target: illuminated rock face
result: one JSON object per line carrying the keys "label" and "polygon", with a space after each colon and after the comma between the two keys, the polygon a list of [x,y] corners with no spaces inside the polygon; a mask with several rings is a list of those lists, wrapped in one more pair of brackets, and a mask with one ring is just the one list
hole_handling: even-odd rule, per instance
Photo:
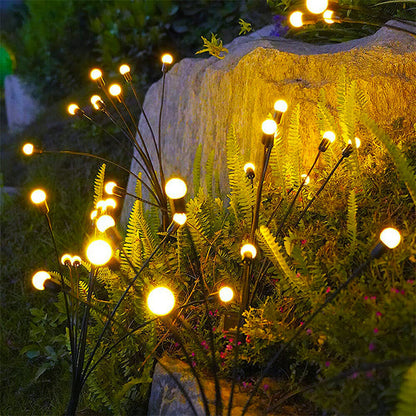
{"label": "illuminated rock face", "polygon": [[[401,124],[412,129],[416,119],[416,108],[414,104],[416,93],[416,39],[405,32],[383,28],[371,36],[339,44],[323,45],[313,45],[291,40],[268,37],[272,26],[262,29],[248,36],[240,37],[227,46],[229,52],[222,61],[215,58],[187,58],[174,65],[167,75],[167,89],[161,130],[166,178],[177,173],[191,181],[194,154],[199,143],[203,146],[203,164],[211,150],[215,149],[216,163],[225,178],[226,170],[225,139],[230,125],[234,125],[243,153],[250,157],[251,161],[259,162],[261,154],[261,124],[267,114],[272,111],[274,100],[284,97],[291,107],[300,102],[301,110],[301,134],[304,142],[303,157],[306,164],[313,157],[320,141],[319,130],[316,124],[316,106],[319,90],[324,89],[331,107],[336,108],[336,84],[339,79],[341,68],[345,67],[348,75],[366,95],[368,102],[367,112],[381,126],[389,126],[400,118]],[[161,85],[161,80],[151,86],[145,97],[144,108],[156,132],[159,113]],[[146,137],[151,137],[142,116],[139,124]],[[132,201],[126,201],[124,213],[128,213]],[[129,191],[134,191],[135,182],[131,177]],[[131,170],[138,172],[137,166],[133,162]]]}

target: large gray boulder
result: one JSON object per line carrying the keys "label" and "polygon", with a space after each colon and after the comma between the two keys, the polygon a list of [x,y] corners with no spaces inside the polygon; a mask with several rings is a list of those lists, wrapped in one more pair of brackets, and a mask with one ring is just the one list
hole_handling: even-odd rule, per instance
{"label": "large gray boulder", "polygon": [[[291,106],[301,104],[301,132],[304,142],[304,161],[309,154],[313,156],[321,138],[316,123],[316,104],[321,87],[325,90],[329,104],[336,107],[336,84],[339,79],[341,68],[345,67],[350,78],[357,81],[358,87],[368,96],[368,113],[380,126],[386,126],[401,118],[412,125],[416,122],[416,37],[405,32],[384,27],[371,36],[339,44],[313,45],[293,40],[269,37],[271,27],[266,27],[250,35],[237,38],[227,46],[229,52],[222,61],[216,58],[186,58],[174,65],[166,77],[167,88],[162,125],[163,158],[166,178],[176,173],[190,180],[194,155],[198,144],[202,142],[203,162],[211,150],[215,149],[216,163],[226,176],[225,140],[230,125],[234,126],[244,152],[251,147],[251,154],[246,156],[255,162],[259,162],[262,151],[260,125],[270,111],[276,98],[285,98]],[[157,126],[162,83],[158,81],[150,87],[145,97],[144,108],[153,126]],[[150,141],[150,133],[142,116],[138,127]],[[132,199],[126,199],[124,211],[124,222],[132,204]],[[130,178],[128,186],[129,193],[134,191],[135,180]],[[132,163],[131,168],[134,172],[138,171],[137,165]],[[390,22],[389,24],[404,27],[400,22]],[[407,29],[415,31],[415,27],[408,24]]]}
{"label": "large gray boulder", "polygon": [[17,132],[23,129],[34,121],[41,110],[39,103],[32,95],[28,86],[16,75],[8,75],[5,79],[4,87],[5,89],[5,102],[8,127],[11,132]]}

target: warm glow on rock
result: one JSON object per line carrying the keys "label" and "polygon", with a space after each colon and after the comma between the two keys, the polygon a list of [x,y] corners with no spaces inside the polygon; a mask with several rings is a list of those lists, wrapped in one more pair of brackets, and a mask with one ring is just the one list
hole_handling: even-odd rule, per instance
{"label": "warm glow on rock", "polygon": [[172,310],[175,304],[175,298],[172,292],[168,289],[164,287],[157,287],[150,292],[147,299],[147,304],[150,311],[156,315],[163,316],[169,314]]}

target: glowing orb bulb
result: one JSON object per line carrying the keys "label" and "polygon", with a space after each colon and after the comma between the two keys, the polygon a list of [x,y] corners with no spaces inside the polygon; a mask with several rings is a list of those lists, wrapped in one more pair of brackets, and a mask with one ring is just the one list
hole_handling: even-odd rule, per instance
{"label": "glowing orb bulb", "polygon": [[182,225],[186,223],[187,217],[185,213],[175,213],[173,216],[173,221],[179,225]]}
{"label": "glowing orb bulb", "polygon": [[30,197],[33,203],[36,204],[40,204],[46,201],[46,193],[41,189],[37,189],[32,192]]}
{"label": "glowing orb bulb", "polygon": [[389,248],[392,249],[398,246],[401,240],[401,236],[398,230],[394,229],[396,228],[385,228],[380,234],[380,239],[383,244]]}
{"label": "glowing orb bulb", "polygon": [[79,106],[73,103],[69,105],[68,104],[67,110],[70,115],[74,116],[76,113],[78,109],[79,111]]}
{"label": "glowing orb bulb", "polygon": [[230,287],[224,286],[219,291],[219,296],[222,302],[229,302],[233,299],[234,295],[234,293],[232,289]]}
{"label": "glowing orb bulb", "polygon": [[320,14],[324,12],[328,6],[328,0],[306,0],[306,6],[309,11],[314,14]]}
{"label": "glowing orb bulb", "polygon": [[256,247],[252,244],[248,243],[242,246],[240,252],[241,255],[243,260],[246,259],[253,259],[256,257],[257,251]]}
{"label": "glowing orb bulb", "polygon": [[101,78],[102,78],[102,71],[100,69],[96,68],[95,68],[90,71],[90,78],[95,81]]}
{"label": "glowing orb bulb", "polygon": [[98,239],[91,242],[87,248],[86,254],[89,261],[93,264],[97,266],[101,266],[107,263],[111,258],[113,253],[110,244],[106,241]]}
{"label": "glowing orb bulb", "polygon": [[308,185],[310,182],[310,177],[305,174],[302,174],[301,177],[303,181],[304,179],[304,185]]}
{"label": "glowing orb bulb", "polygon": [[91,103],[96,110],[99,110],[100,108],[101,107],[97,104],[102,101],[101,97],[97,95],[93,95],[90,100]]}
{"label": "glowing orb bulb", "polygon": [[112,84],[109,88],[109,93],[113,96],[117,96],[121,94],[121,89],[120,85],[116,84]]}
{"label": "glowing orb bulb", "polygon": [[121,75],[124,75],[130,72],[130,68],[129,65],[125,64],[123,64],[119,67],[119,71]]}
{"label": "glowing orb bulb", "polygon": [[82,261],[82,259],[78,256],[73,256],[72,259],[72,265],[75,267],[79,267],[81,265]]}
{"label": "glowing orb bulb", "polygon": [[40,271],[36,273],[35,273],[32,278],[32,285],[38,290],[44,290],[45,288],[44,284],[46,280],[51,279],[51,276],[45,271]]}
{"label": "glowing orb bulb", "polygon": [[97,219],[96,224],[97,229],[101,232],[105,232],[108,228],[115,226],[115,222],[113,218],[109,215],[102,215]]}
{"label": "glowing orb bulb", "polygon": [[303,26],[303,18],[302,20],[303,13],[299,11],[294,11],[289,17],[289,21],[292,26],[298,28]]}
{"label": "glowing orb bulb", "polygon": [[323,135],[323,138],[328,139],[332,144],[335,141],[336,137],[335,133],[331,131],[325,131]]}
{"label": "glowing orb bulb", "polygon": [[255,172],[255,165],[253,163],[249,162],[245,164],[243,169],[246,174],[250,171]]}
{"label": "glowing orb bulb", "polygon": [[93,220],[97,217],[98,213],[98,212],[97,210],[93,210],[90,215],[90,219]]}
{"label": "glowing orb bulb", "polygon": [[277,128],[277,124],[274,120],[270,119],[266,119],[262,124],[262,130],[264,134],[268,135],[272,135],[276,132]]}
{"label": "glowing orb bulb", "polygon": [[169,314],[172,310],[175,304],[175,298],[172,292],[168,289],[164,287],[157,287],[150,292],[147,298],[147,304],[150,311],[156,315],[163,316]]}
{"label": "glowing orb bulb", "polygon": [[288,105],[286,101],[284,100],[277,100],[274,104],[274,110],[279,112],[284,113],[287,111],[288,107]]}
{"label": "glowing orb bulb", "polygon": [[163,64],[172,64],[173,60],[173,59],[172,55],[171,55],[167,53],[167,54],[162,55],[162,56],[161,60]]}
{"label": "glowing orb bulb", "polygon": [[114,209],[115,209],[117,204],[116,205],[116,201],[112,198],[109,198],[104,201],[105,207],[106,208],[110,207]]}
{"label": "glowing orb bulb", "polygon": [[61,258],[61,261],[62,265],[68,265],[72,264],[72,259],[71,255],[67,253],[68,254],[64,254]]}
{"label": "glowing orb bulb", "polygon": [[187,188],[186,184],[182,179],[178,178],[172,178],[166,183],[165,187],[165,191],[168,197],[172,199],[179,199],[185,196],[187,192]]}
{"label": "glowing orb bulb", "polygon": [[26,155],[32,155],[34,151],[34,147],[33,144],[29,143],[26,143],[22,148],[23,153]]}
{"label": "glowing orb bulb", "polygon": [[323,18],[326,23],[328,24],[332,24],[336,21],[334,21],[333,18],[334,11],[330,10],[325,10],[323,14]]}
{"label": "glowing orb bulb", "polygon": [[112,195],[115,187],[117,187],[117,184],[115,182],[111,181],[110,181],[105,184],[104,189],[106,193]]}

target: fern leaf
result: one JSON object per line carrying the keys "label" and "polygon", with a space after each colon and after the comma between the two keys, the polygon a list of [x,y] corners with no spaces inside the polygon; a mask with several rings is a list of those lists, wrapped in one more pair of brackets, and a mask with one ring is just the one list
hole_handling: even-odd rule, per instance
{"label": "fern leaf", "polygon": [[261,239],[258,241],[263,243],[265,250],[269,255],[270,260],[275,264],[279,266],[283,273],[289,281],[294,289],[303,290],[305,284],[296,274],[290,267],[287,263],[280,246],[278,242],[275,242],[275,239],[266,226],[260,226],[259,233]]}
{"label": "fern leaf", "polygon": [[411,197],[416,206],[416,173],[412,170],[410,162],[394,143],[385,131],[379,127],[377,125],[367,114],[363,113],[361,116],[361,120],[368,130],[372,132],[376,139],[380,141],[385,146],[397,169],[400,177],[405,183]]}
{"label": "fern leaf", "polygon": [[201,164],[202,148],[202,144],[200,143],[197,148],[194,159],[193,168],[193,186],[195,196],[198,192],[200,187],[200,176]]}
{"label": "fern leaf", "polygon": [[103,195],[104,183],[105,174],[106,164],[102,164],[94,181],[94,206],[99,200],[103,199]]}
{"label": "fern leaf", "polygon": [[252,207],[255,201],[255,196],[250,184],[243,170],[243,165],[240,154],[240,148],[232,125],[228,131],[226,145],[227,143],[227,162],[229,173],[229,181],[231,193],[231,199],[233,207],[237,212],[241,212],[245,220],[249,223],[251,222]]}
{"label": "fern leaf", "polygon": [[404,379],[399,391],[398,398],[398,402],[395,413],[395,416],[416,416],[416,394],[415,396],[416,388],[416,362],[414,362],[405,374]]}
{"label": "fern leaf", "polygon": [[300,122],[300,105],[298,104],[293,111],[291,115],[290,124],[287,141],[287,151],[288,157],[286,165],[286,188],[289,189],[298,186],[299,182],[300,172],[299,173],[300,165],[300,158],[299,154],[301,146],[301,141],[299,132]]}
{"label": "fern leaf", "polygon": [[212,150],[209,155],[207,160],[205,172],[205,184],[208,197],[209,195],[212,199],[213,194],[212,190],[213,186],[213,174],[214,156],[215,152]]}

